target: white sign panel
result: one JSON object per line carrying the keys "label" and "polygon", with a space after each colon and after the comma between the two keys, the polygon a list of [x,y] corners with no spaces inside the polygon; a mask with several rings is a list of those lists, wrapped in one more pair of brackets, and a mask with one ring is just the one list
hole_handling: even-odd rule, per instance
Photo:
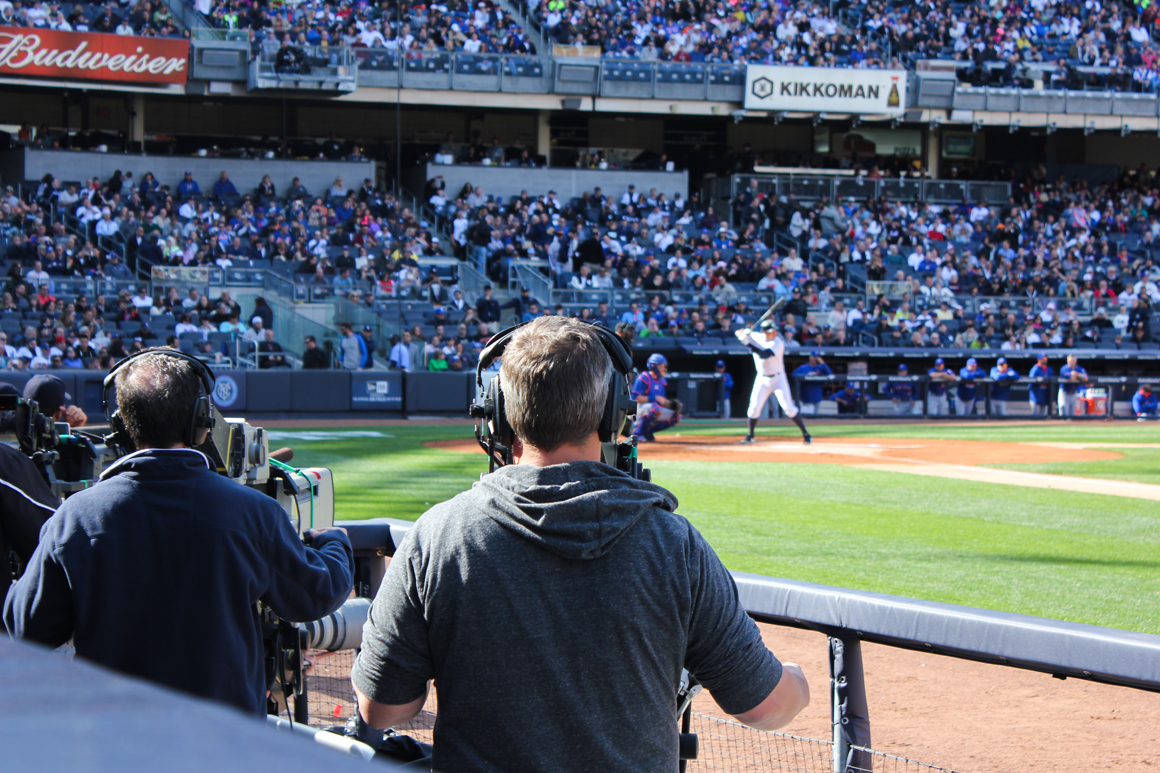
{"label": "white sign panel", "polygon": [[763,110],[873,114],[900,113],[905,112],[906,100],[907,74],[905,70],[887,70],[749,65],[747,69],[744,108],[751,110]]}

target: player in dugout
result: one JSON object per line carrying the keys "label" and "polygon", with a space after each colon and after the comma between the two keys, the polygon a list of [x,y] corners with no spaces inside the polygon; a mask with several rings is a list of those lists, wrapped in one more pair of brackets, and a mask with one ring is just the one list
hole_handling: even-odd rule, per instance
{"label": "player in dugout", "polygon": [[421,712],[433,679],[439,704],[431,764],[433,770],[518,770],[670,773],[678,768],[677,688],[684,667],[696,676],[725,712],[758,730],[785,726],[809,701],[808,684],[799,666],[776,659],[739,603],[736,585],[708,543],[676,510],[677,501],[669,491],[602,463],[600,426],[613,427],[608,390],[627,386],[608,352],[621,344],[581,321],[554,316],[537,319],[513,333],[503,352],[499,380],[514,462],[484,476],[471,489],[426,512],[405,537],[391,561],[372,606],[352,675],[362,717],[376,729],[400,725]]}
{"label": "player in dugout", "polygon": [[1148,419],[1156,419],[1160,402],[1157,395],[1154,392],[1151,384],[1141,384],[1137,391],[1133,396],[1132,401],[1133,411],[1136,416],[1138,421],[1144,421]]}
{"label": "player in dugout", "polygon": [[[823,399],[823,386],[821,382],[815,381],[801,381],[799,394],[802,414],[815,415],[819,412],[819,407]],[[820,350],[814,350],[810,352],[808,361],[794,370],[791,375],[796,378],[808,376],[833,376],[832,369],[825,363]]]}

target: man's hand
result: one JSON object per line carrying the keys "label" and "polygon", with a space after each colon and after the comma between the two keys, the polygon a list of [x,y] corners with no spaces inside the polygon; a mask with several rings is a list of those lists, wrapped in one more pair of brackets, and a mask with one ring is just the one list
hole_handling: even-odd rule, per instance
{"label": "man's hand", "polygon": [[737,720],[753,728],[766,731],[776,730],[786,725],[809,704],[809,686],[801,667],[794,663],[784,662],[782,666],[782,677],[771,693],[756,707],[747,712],[734,715]]}
{"label": "man's hand", "polygon": [[735,335],[740,341],[744,341],[751,334],[751,330],[747,328],[743,328],[735,331]]}
{"label": "man's hand", "polygon": [[315,538],[327,532],[339,531],[349,536],[347,530],[341,527],[325,527],[327,528],[311,529],[308,533],[310,537]]}
{"label": "man's hand", "polygon": [[69,424],[70,428],[74,427],[78,428],[84,426],[87,421],[87,416],[82,409],[75,405],[71,405],[66,408],[64,412],[64,420]]}

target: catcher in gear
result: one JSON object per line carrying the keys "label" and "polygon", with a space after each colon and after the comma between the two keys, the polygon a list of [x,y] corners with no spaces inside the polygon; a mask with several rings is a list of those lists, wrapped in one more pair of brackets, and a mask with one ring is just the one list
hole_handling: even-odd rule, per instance
{"label": "catcher in gear", "polygon": [[760,323],[760,333],[755,336],[749,328],[736,331],[737,338],[751,350],[757,371],[748,410],[748,433],[742,442],[755,443],[754,433],[762,408],[772,393],[787,416],[792,419],[801,431],[804,443],[809,444],[812,439],[793,400],[783,361],[785,342],[777,332],[772,320],[766,319]]}
{"label": "catcher in gear", "polygon": [[632,387],[631,394],[638,404],[637,416],[632,429],[632,434],[640,442],[655,442],[655,432],[667,429],[679,423],[681,419],[681,406],[678,400],[671,400],[665,397],[667,365],[666,357],[658,353],[654,353],[647,359],[647,370],[636,379]]}

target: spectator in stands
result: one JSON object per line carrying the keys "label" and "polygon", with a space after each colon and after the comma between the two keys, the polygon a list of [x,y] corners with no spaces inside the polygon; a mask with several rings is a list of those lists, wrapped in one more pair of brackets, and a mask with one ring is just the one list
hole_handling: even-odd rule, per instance
{"label": "spectator in stands", "polygon": [[285,358],[282,348],[274,339],[274,330],[266,329],[263,333],[262,339],[257,345],[259,368],[265,369],[276,368],[286,368],[290,365]]}
{"label": "spectator in stands", "polygon": [[251,318],[250,327],[241,332],[242,338],[252,343],[256,346],[265,339],[265,332],[271,332],[265,330],[263,319],[256,315]]}
{"label": "spectator in stands", "polygon": [[293,201],[305,201],[311,198],[308,190],[302,186],[298,177],[294,177],[287,192],[287,199]]}
{"label": "spectator in stands", "polygon": [[436,372],[449,370],[449,364],[442,348],[436,348],[433,352],[427,366],[428,370]]}
{"label": "spectator in stands", "polygon": [[410,355],[411,349],[412,337],[409,331],[404,330],[401,338],[393,343],[389,357],[389,366],[394,369],[403,370],[409,370],[411,367],[411,359]]}
{"label": "spectator in stands", "polygon": [[276,187],[273,183],[269,174],[263,176],[258,186],[255,190],[255,199],[260,204],[269,204],[275,201],[277,197],[276,192]]}
{"label": "spectator in stands", "polygon": [[328,353],[317,345],[316,338],[311,335],[307,335],[304,340],[303,363],[302,367],[305,369],[330,369],[330,357]]}
{"label": "spectator in stands", "polygon": [[353,330],[353,325],[343,322],[340,326],[341,335],[340,346],[340,363],[342,368],[351,371],[362,370],[366,359],[366,353],[365,342],[362,336],[356,335]]}
{"label": "spectator in stands", "polygon": [[233,183],[229,178],[227,171],[221,170],[218,181],[213,185],[213,195],[224,203],[229,204],[236,200],[238,196],[237,190]]}
{"label": "spectator in stands", "polygon": [[201,194],[200,188],[198,184],[193,178],[191,171],[185,171],[183,180],[177,185],[178,201],[185,201]]}
{"label": "spectator in stands", "polygon": [[377,348],[377,344],[374,338],[374,328],[369,325],[364,325],[361,334],[365,351],[365,358],[361,368],[366,369],[372,369],[374,366],[374,358]]}

